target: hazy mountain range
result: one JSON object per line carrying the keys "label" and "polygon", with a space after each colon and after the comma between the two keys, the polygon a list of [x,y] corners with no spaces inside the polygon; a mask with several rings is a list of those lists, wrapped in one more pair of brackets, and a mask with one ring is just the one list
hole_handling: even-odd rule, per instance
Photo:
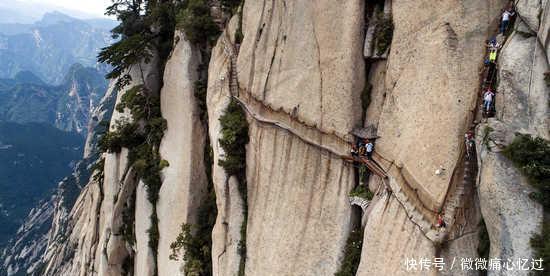
{"label": "hazy mountain range", "polygon": [[117,22],[100,19],[80,20],[58,12],[45,13],[42,19],[31,24],[11,23],[0,24],[0,65],[0,78],[8,78],[13,77],[20,71],[30,71],[48,83],[59,84],[70,67],[76,63],[94,67],[101,71],[105,72],[105,67],[97,63],[97,55],[100,49],[112,41],[109,31]]}
{"label": "hazy mountain range", "polygon": [[42,3],[35,1],[3,0],[0,3],[0,23],[32,23],[40,19],[46,13],[54,11],[59,11],[63,13],[79,19],[94,19],[99,16],[83,12],[64,8],[64,7],[53,5],[46,3]]}
{"label": "hazy mountain range", "polygon": [[[57,11],[44,13],[40,5],[25,11],[18,6],[21,2],[15,1],[17,5],[6,8],[6,1],[0,4],[0,80],[0,191],[0,249],[10,240],[15,241],[6,248],[24,247],[28,245],[15,235],[21,235],[24,228],[29,226],[22,225],[27,215],[31,216],[30,225],[45,223],[43,227],[33,228],[33,234],[40,235],[49,229],[51,209],[50,201],[56,190],[63,190],[63,196],[74,199],[79,193],[78,177],[72,172],[77,171],[84,172],[92,160],[79,162],[83,157],[84,144],[93,110],[97,108],[107,89],[108,82],[104,77],[107,67],[96,62],[97,52],[111,42],[110,30],[117,22],[105,19],[78,19]],[[8,261],[5,256],[0,256],[0,264]],[[38,206],[34,212],[28,215],[32,207]],[[0,276],[6,272],[0,268]]]}

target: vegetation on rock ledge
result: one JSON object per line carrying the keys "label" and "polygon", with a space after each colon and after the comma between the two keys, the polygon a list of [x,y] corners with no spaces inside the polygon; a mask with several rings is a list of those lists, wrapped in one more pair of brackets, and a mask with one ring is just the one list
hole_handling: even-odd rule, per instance
{"label": "vegetation on rock ledge", "polygon": [[381,12],[376,15],[377,19],[375,29],[376,53],[378,55],[384,54],[389,47],[391,43],[393,36],[393,31],[394,27],[393,22],[391,16],[386,17],[384,13]]}
{"label": "vegetation on rock ledge", "polygon": [[367,200],[373,200],[371,199],[375,196],[374,195],[365,185],[358,185],[355,189],[351,191],[349,195],[352,197],[360,197]]}
{"label": "vegetation on rock ledge", "polygon": [[535,258],[543,258],[543,263],[544,271],[536,271],[534,275],[547,275],[549,266],[545,263],[550,259],[550,172],[550,141],[537,137],[533,138],[532,136],[525,134],[518,134],[513,142],[504,149],[503,154],[511,160],[528,179],[529,183],[537,189],[531,196],[543,205],[544,209],[544,220],[541,234],[535,234],[531,239],[530,243],[535,252]]}
{"label": "vegetation on rock ledge", "polygon": [[239,253],[241,257],[239,268],[239,275],[244,275],[244,270],[246,258],[246,242],[247,212],[248,208],[247,201],[246,163],[246,145],[249,141],[248,128],[248,124],[245,113],[236,100],[232,98],[224,113],[220,118],[222,138],[218,140],[225,153],[225,159],[219,161],[219,165],[223,167],[228,176],[236,176],[238,180],[239,184],[238,188],[243,201],[243,215],[244,219],[241,228],[241,239],[239,242]]}
{"label": "vegetation on rock ledge", "polygon": [[523,134],[517,134],[517,135],[513,142],[504,149],[503,154],[511,160],[528,179],[530,184],[538,190],[532,194],[532,197],[541,203],[546,209],[550,209],[550,142],[539,137],[534,138],[529,135]]}

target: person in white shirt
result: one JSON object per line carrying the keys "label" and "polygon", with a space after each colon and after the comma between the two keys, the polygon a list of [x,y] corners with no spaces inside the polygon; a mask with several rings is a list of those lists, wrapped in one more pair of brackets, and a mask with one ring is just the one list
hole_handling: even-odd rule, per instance
{"label": "person in white shirt", "polygon": [[367,139],[366,150],[366,154],[368,158],[368,159],[372,159],[372,155],[374,147],[373,143],[368,140]]}
{"label": "person in white shirt", "polygon": [[504,33],[507,29],[512,16],[515,14],[513,10],[504,10],[502,14],[502,20],[500,28],[500,33],[504,34]]}
{"label": "person in white shirt", "polygon": [[483,98],[484,108],[487,111],[485,112],[489,112],[491,107],[494,95],[494,94],[489,88],[484,94]]}

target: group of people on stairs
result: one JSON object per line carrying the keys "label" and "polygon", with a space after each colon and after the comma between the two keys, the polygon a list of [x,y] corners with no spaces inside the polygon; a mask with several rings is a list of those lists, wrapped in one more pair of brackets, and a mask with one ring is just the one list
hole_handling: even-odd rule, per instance
{"label": "group of people on stairs", "polygon": [[[488,50],[488,55],[485,60],[485,76],[482,88],[482,99],[483,103],[482,108],[484,117],[490,117],[494,116],[495,108],[495,90],[497,67],[497,59],[498,53],[502,46],[498,41],[496,36],[486,41],[486,46]],[[361,160],[363,156],[368,158],[368,162],[372,160],[372,155],[374,148],[373,142],[368,139],[357,138],[356,143],[352,145],[350,152],[353,160]],[[505,37],[511,22],[514,18],[516,14],[512,0],[507,7],[502,10],[498,30],[501,39]],[[471,159],[475,154],[474,150],[475,140],[473,131],[472,129],[465,133],[466,158]],[[447,225],[444,219],[444,213],[442,210],[437,213],[437,219],[435,226],[440,229],[445,229]]]}
{"label": "group of people on stairs", "polygon": [[350,152],[351,152],[352,157],[364,157],[366,156],[370,161],[372,158],[372,154],[374,149],[374,145],[373,142],[368,139],[366,139],[358,138],[356,142],[352,147]]}
{"label": "group of people on stairs", "polygon": [[[502,46],[498,41],[496,36],[486,42],[486,46],[488,50],[488,55],[485,61],[486,72],[484,82],[484,86],[482,91],[483,113],[484,117],[493,117],[495,112],[495,94],[496,96],[495,88],[497,68],[497,55]],[[499,28],[499,34],[502,39],[505,35],[506,36],[510,23],[514,18],[515,14],[513,3],[510,3],[507,8],[502,10],[502,13]]]}
{"label": "group of people on stairs", "polygon": [[[482,113],[484,117],[493,117],[495,112],[495,97],[496,93],[495,90],[497,67],[497,55],[502,46],[498,41],[496,36],[486,41],[486,46],[489,54],[485,60],[485,77],[482,89]],[[516,13],[514,8],[513,1],[511,1],[508,6],[502,10],[499,27],[499,32],[500,38],[504,38],[507,34],[508,28]],[[466,150],[466,157],[469,161],[475,154],[474,150],[475,142],[473,128],[464,134]],[[436,227],[441,228],[445,228],[446,224],[443,218],[443,212],[440,212],[437,217]]]}

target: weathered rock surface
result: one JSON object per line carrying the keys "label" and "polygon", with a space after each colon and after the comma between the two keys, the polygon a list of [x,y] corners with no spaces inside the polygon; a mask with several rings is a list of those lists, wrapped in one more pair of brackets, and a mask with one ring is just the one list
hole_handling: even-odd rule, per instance
{"label": "weathered rock surface", "polygon": [[[208,75],[208,134],[201,122],[193,87],[200,55],[180,33],[176,32],[175,47],[164,71],[164,86],[161,92],[161,110],[169,125],[160,148],[160,155],[171,164],[162,171],[163,183],[157,205],[153,207],[147,199],[146,188],[127,167],[127,152],[106,154],[104,186],[92,182],[86,186],[66,220],[70,230],[66,240],[50,239],[45,259],[47,272],[56,275],[122,275],[130,258],[134,258],[134,275],[152,275],[157,268],[160,275],[182,275],[183,261],[169,260],[170,245],[178,235],[182,223],[193,223],[207,184],[204,160],[205,135],[209,135],[213,156],[212,172],[218,215],[213,231],[212,257],[213,275],[237,275],[243,257],[246,275],[332,275],[340,268],[347,238],[356,220],[349,202],[349,193],[355,186],[355,170],[337,155],[322,148],[335,138],[342,143],[329,144],[338,152],[347,152],[350,130],[362,124],[360,94],[367,80],[372,85],[371,100],[364,124],[379,127],[375,159],[389,170],[388,183],[417,209],[412,215],[395,195],[387,192],[380,178],[371,178],[371,188],[377,194],[363,214],[364,238],[358,275],[473,275],[467,271],[406,271],[405,260],[441,256],[446,260],[477,257],[479,210],[474,194],[466,232],[441,247],[429,239],[420,228],[434,230],[432,218],[445,199],[447,193],[463,176],[452,174],[462,166],[463,134],[473,120],[479,89],[479,72],[485,51],[484,45],[506,1],[404,1],[393,3],[394,37],[388,59],[371,64],[367,78],[363,56],[363,1],[245,1],[243,23],[244,38],[237,60],[239,94],[255,104],[247,113],[250,141],[247,147],[247,203],[243,202],[237,178],[228,176],[218,162],[226,156],[218,141],[221,136],[220,118],[231,99],[231,61],[226,43],[233,43],[239,20],[234,16],[212,51]],[[518,11],[530,19],[529,24],[539,24],[537,37],[519,33],[511,36],[501,53],[496,118],[478,126],[479,193],[481,209],[489,230],[492,257],[513,258],[531,256],[528,239],[540,226],[542,208],[527,197],[529,190],[524,179],[497,150],[497,145],[509,144],[516,130],[548,137],[548,89],[544,84],[542,73],[548,71],[548,60],[543,58],[547,43],[548,10],[541,10],[542,18],[533,17],[534,1],[529,1]],[[135,244],[121,236],[124,208],[135,196]],[[150,215],[156,209],[159,219],[160,240],[157,254],[149,246]],[[241,227],[246,219],[246,256],[240,257]],[[484,126],[493,127],[489,138],[490,152],[482,141]],[[419,226],[411,217],[422,217],[421,212],[428,213]],[[157,72],[146,65],[146,71],[153,81]],[[129,114],[114,112],[112,123]],[[406,193],[405,187],[418,193],[418,199]],[[535,29],[525,24],[520,28],[535,34]]]}
{"label": "weathered rock surface", "polygon": [[[104,154],[105,161],[103,187],[102,186],[103,196],[99,213],[98,237],[97,246],[92,262],[94,262],[94,268],[102,275],[121,275],[123,271],[123,264],[126,258],[131,256],[131,250],[127,247],[127,243],[122,236],[121,229],[125,222],[122,221],[123,217],[123,212],[126,204],[135,191],[138,180],[129,173],[131,171],[128,162],[128,150],[124,148],[119,153],[108,153]],[[131,87],[142,84],[152,91],[157,91],[159,83],[158,70],[156,64],[159,61],[155,58],[148,64],[136,66],[131,72],[132,78],[132,83],[127,86],[117,94],[117,105],[121,100],[122,95]],[[114,110],[111,120],[111,128],[113,131],[118,120],[132,120],[128,110],[121,112]],[[136,238],[138,245],[142,242],[148,243],[148,234],[141,232],[142,236]],[[138,265],[143,265],[147,266],[147,264],[135,262],[136,273],[140,272]],[[139,220],[150,220],[149,215],[139,216]],[[147,254],[142,249],[139,254]],[[136,233],[137,231],[138,222],[136,222]],[[155,269],[148,266],[149,270]],[[143,75],[139,70],[143,71]]]}
{"label": "weathered rock surface", "polygon": [[173,261],[168,258],[171,253],[170,244],[175,241],[181,230],[182,223],[195,223],[197,211],[206,191],[207,180],[206,180],[204,160],[205,130],[200,120],[200,113],[194,93],[194,86],[197,79],[197,70],[200,59],[199,54],[184,37],[183,33],[177,32],[175,36],[175,46],[164,70],[164,85],[161,91],[161,111],[163,116],[167,121],[167,127],[159,150],[162,158],[168,161],[169,165],[162,172],[163,180],[157,205],[157,212],[160,216],[158,225],[160,233],[157,262],[159,275],[184,275],[181,271],[182,261]]}
{"label": "weathered rock surface", "polygon": [[[314,126],[323,132],[347,138],[353,127],[358,125],[361,119],[359,96],[365,82],[364,65],[362,59],[363,38],[362,19],[363,1],[334,2],[330,1],[305,2],[297,1],[246,1],[244,9],[243,29],[244,37],[237,61],[240,93],[250,95],[272,110],[280,110],[306,125]],[[348,201],[348,194],[354,185],[353,170],[338,157],[325,152],[281,128],[259,122],[249,114],[250,140],[247,150],[248,211],[246,275],[331,275],[338,270],[345,242],[351,227],[351,208]],[[259,113],[265,119],[275,118],[272,112]],[[322,135],[308,138],[323,145]],[[339,150],[347,152],[347,144],[342,144]]]}
{"label": "weathered rock surface", "polygon": [[[243,211],[244,204],[238,189],[238,180],[234,177],[229,178],[222,167],[218,163],[220,159],[224,159],[225,154],[218,141],[221,137],[221,127],[219,119],[223,114],[230,100],[230,75],[229,70],[231,61],[224,50],[231,45],[224,45],[225,40],[221,39],[212,51],[211,61],[209,65],[209,76],[207,100],[209,123],[209,132],[213,155],[212,177],[216,194],[216,202],[218,213],[212,236],[212,257],[213,275],[234,275],[238,274],[241,257],[239,253],[239,243],[241,239],[240,229],[244,219]],[[222,36],[234,33],[238,19],[234,18],[228,25],[228,29]]]}
{"label": "weathered rock surface", "polygon": [[[410,185],[417,190],[422,201],[432,210],[441,206],[451,182],[453,170],[459,165],[463,134],[471,122],[479,85],[478,73],[485,50],[484,43],[489,33],[490,24],[499,16],[499,9],[503,7],[505,1],[442,1],[436,5],[431,1],[405,1],[393,4],[393,16],[395,28],[386,77],[386,97],[378,128],[377,152],[386,159],[401,165],[411,175],[403,185]],[[434,173],[441,166],[449,173],[438,175]]]}
{"label": "weathered rock surface", "polygon": [[359,95],[364,85],[364,63],[362,58],[363,40],[363,18],[364,2],[355,0],[338,2],[330,1],[245,1],[243,24],[244,40],[242,44],[238,59],[239,81],[240,87],[276,111],[281,108],[288,113],[292,113],[300,120],[325,132],[333,132],[342,137],[359,123],[361,116],[361,109]]}
{"label": "weathered rock surface", "polygon": [[251,121],[250,129],[251,139],[247,153],[248,189],[249,201],[247,237],[247,256],[246,271],[247,275],[255,275],[261,273],[268,275],[331,275],[338,270],[344,244],[351,227],[351,208],[348,201],[348,194],[354,184],[353,170],[340,159],[331,155],[326,155],[284,131]]}
{"label": "weathered rock surface", "polygon": [[[485,147],[479,154],[483,164],[480,171],[479,190],[481,208],[491,242],[490,258],[498,258],[515,260],[519,258],[532,258],[532,251],[529,241],[532,235],[540,230],[540,226],[542,222],[542,206],[531,199],[529,195],[532,191],[525,178],[514,167],[511,161],[498,152],[496,147],[491,150]],[[490,275],[528,275],[528,271],[502,271],[501,273],[489,272]],[[494,126],[499,122],[491,122],[488,126],[493,126],[495,130],[490,136],[489,141],[505,129]]]}
{"label": "weathered rock surface", "polygon": [[432,244],[415,225],[411,223],[405,212],[396,199],[388,195],[384,195],[383,199],[374,204],[371,209],[365,230],[363,244],[363,250],[361,256],[361,262],[358,270],[357,275],[426,275],[426,271],[414,270],[408,270],[405,262],[407,258],[413,259],[430,258],[435,255],[435,248]]}
{"label": "weathered rock surface", "polygon": [[[533,253],[529,241],[532,235],[540,231],[542,220],[542,206],[528,197],[532,190],[527,181],[508,159],[499,152],[502,148],[512,142],[515,132],[524,133],[549,139],[549,89],[544,80],[544,73],[549,70],[548,59],[548,15],[550,8],[547,1],[519,1],[517,5],[518,16],[513,32],[502,49],[499,58],[498,85],[496,99],[496,117],[488,120],[477,127],[477,135],[478,159],[480,163],[479,192],[481,208],[491,242],[490,257],[504,259],[531,258]],[[504,271],[499,273],[490,271],[488,275],[528,275],[527,271]]]}
{"label": "weathered rock surface", "polygon": [[152,250],[149,245],[149,236],[148,232],[151,226],[151,220],[148,218],[152,215],[153,207],[147,196],[147,189],[141,180],[137,186],[136,195],[135,226],[136,250],[136,254],[134,262],[134,272],[136,276],[142,276],[153,275],[157,268],[156,265],[154,252]]}

